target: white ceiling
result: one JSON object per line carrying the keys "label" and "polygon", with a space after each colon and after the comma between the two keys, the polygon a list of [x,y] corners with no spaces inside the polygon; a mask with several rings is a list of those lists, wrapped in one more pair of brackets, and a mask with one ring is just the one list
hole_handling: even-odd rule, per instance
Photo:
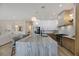
{"label": "white ceiling", "polygon": [[[67,4],[69,3],[65,4],[62,4],[62,7],[59,7],[60,3],[59,4],[57,3],[41,3],[43,4],[39,3],[29,3],[31,4],[25,3],[8,3],[10,4],[6,3],[1,3],[0,6],[0,20],[27,20],[31,19],[31,17],[35,16],[39,19],[45,19],[43,20],[48,19],[56,19],[58,14],[65,9],[70,9],[75,6],[73,5],[75,4]],[[45,8],[41,8],[41,6],[45,6]]]}

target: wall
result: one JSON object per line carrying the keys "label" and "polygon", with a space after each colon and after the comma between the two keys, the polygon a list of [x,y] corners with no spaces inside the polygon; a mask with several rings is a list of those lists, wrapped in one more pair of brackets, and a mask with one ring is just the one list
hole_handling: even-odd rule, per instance
{"label": "wall", "polygon": [[26,23],[26,22],[22,20],[0,20],[0,32],[3,33],[10,31],[12,32],[16,31],[15,26],[18,25],[22,27],[22,32],[25,33],[26,31],[26,26],[27,28]]}

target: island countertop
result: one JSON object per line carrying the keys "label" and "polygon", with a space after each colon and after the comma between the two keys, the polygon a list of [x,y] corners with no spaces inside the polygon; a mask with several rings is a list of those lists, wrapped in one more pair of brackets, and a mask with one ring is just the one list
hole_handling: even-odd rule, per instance
{"label": "island countertop", "polygon": [[58,55],[58,46],[57,42],[50,37],[49,36],[47,37],[43,37],[38,35],[36,36],[30,36],[20,40],[16,42],[16,55],[18,55],[22,56],[20,55],[25,56],[54,56]]}

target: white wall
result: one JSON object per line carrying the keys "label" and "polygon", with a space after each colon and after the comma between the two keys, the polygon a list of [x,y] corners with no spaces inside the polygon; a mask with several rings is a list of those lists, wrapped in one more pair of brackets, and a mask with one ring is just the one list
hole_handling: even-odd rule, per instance
{"label": "white wall", "polygon": [[0,32],[3,33],[8,32],[9,29],[12,33],[13,32],[15,31],[15,25],[22,26],[22,32],[25,33],[26,31],[26,26],[27,28],[25,21],[19,20],[0,20]]}

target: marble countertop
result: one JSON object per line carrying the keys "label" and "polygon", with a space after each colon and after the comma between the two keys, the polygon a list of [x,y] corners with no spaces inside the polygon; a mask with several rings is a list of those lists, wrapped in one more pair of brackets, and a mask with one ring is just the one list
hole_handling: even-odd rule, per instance
{"label": "marble countertop", "polygon": [[63,36],[69,38],[76,40],[75,39],[75,37],[69,36]]}
{"label": "marble countertop", "polygon": [[50,37],[49,36],[45,37],[43,37],[39,35],[35,35],[35,36],[30,35],[16,42],[36,42],[47,43],[45,42],[53,43],[57,44],[57,42]]}
{"label": "marble countertop", "polygon": [[49,37],[43,37],[39,35],[35,35],[33,36],[29,36],[16,42],[16,54],[14,55],[19,56],[57,56],[58,54],[58,46],[57,42],[48,36]]}

